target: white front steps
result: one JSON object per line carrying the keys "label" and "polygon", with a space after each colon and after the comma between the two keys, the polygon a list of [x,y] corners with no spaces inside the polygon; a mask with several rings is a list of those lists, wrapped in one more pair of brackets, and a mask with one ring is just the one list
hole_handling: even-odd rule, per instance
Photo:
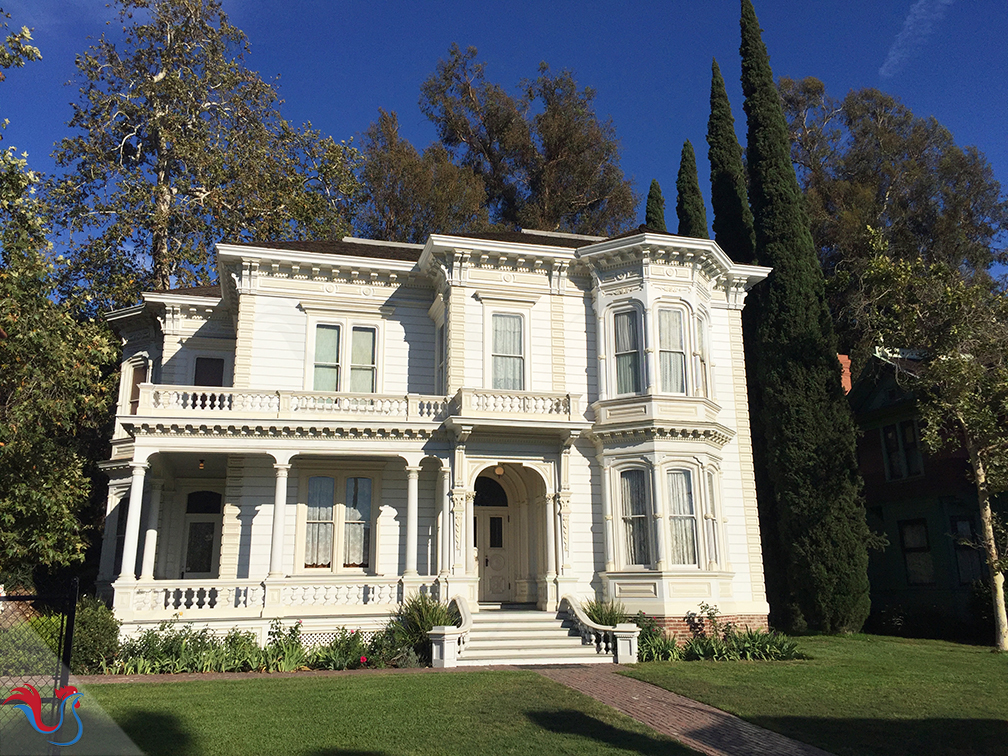
{"label": "white front steps", "polygon": [[480,611],[473,614],[473,624],[466,647],[457,660],[458,666],[572,664],[613,663],[613,656],[596,653],[594,645],[583,645],[581,637],[572,633],[570,622],[556,612],[503,608],[481,605]]}

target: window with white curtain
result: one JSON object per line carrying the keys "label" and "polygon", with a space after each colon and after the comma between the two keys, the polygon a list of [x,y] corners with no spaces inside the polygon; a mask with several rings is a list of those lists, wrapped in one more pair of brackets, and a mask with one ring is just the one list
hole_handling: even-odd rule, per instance
{"label": "window with white curtain", "polygon": [[704,500],[704,516],[708,569],[716,569],[720,561],[719,552],[716,501],[717,501],[716,476],[712,470],[707,470],[707,494]]}
{"label": "window with white curtain", "polygon": [[706,320],[702,317],[696,317],[694,321],[695,325],[696,349],[696,373],[697,395],[709,397],[709,365],[707,329]]}
{"label": "window with white curtain", "polygon": [[688,470],[670,470],[667,475],[669,488],[669,515],[671,534],[669,549],[669,563],[676,565],[698,565],[696,509],[694,499],[692,473]]}
{"label": "window with white curtain", "polygon": [[[346,477],[345,482],[345,498],[341,506],[336,495],[338,478],[323,475],[308,477],[305,523],[304,557],[303,562],[305,568],[333,568],[336,554],[343,553],[342,566],[346,568],[366,568],[370,567],[372,496],[372,479],[368,477]],[[337,542],[337,532],[342,534],[342,543]]]}
{"label": "window with white curtain", "polygon": [[368,568],[370,561],[371,500],[371,479],[364,477],[349,477],[346,482],[345,519],[344,526],[344,567],[353,567]]}
{"label": "window with white curtain", "polygon": [[649,512],[648,475],[647,471],[642,469],[629,469],[620,474],[621,488],[623,529],[625,538],[625,561],[627,566],[650,566],[652,562],[651,555],[650,532],[648,525]]}
{"label": "window with white curtain", "polygon": [[492,388],[507,390],[524,390],[523,324],[521,315],[496,313],[492,317]]}
{"label": "window with white curtain", "polygon": [[616,368],[616,394],[640,393],[641,387],[639,321],[637,312],[633,310],[616,313],[614,317],[615,350]]}
{"label": "window with white curtain", "polygon": [[332,564],[334,529],[334,504],[335,482],[332,477],[322,476],[309,477],[304,560],[305,568],[330,568]]}
{"label": "window with white curtain", "polygon": [[374,393],[376,389],[376,329],[372,328],[355,326],[352,330],[351,363],[350,378],[350,391],[358,393]]}
{"label": "window with white curtain", "polygon": [[675,309],[663,309],[658,312],[660,386],[663,392],[686,394],[686,357],[685,336],[683,324],[683,311]]}
{"label": "window with white curtain", "polygon": [[340,368],[339,364],[341,327],[337,325],[320,325],[316,326],[315,338],[314,373],[313,388],[317,391],[338,391]]}

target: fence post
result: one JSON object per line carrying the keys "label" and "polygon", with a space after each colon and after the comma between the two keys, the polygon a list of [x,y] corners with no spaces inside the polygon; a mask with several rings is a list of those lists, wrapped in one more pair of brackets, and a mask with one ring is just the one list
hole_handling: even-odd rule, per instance
{"label": "fence post", "polygon": [[72,653],[76,608],[79,591],[79,578],[75,577],[70,581],[67,592],[66,623],[62,646],[61,687],[65,687],[69,681],[70,668]]}

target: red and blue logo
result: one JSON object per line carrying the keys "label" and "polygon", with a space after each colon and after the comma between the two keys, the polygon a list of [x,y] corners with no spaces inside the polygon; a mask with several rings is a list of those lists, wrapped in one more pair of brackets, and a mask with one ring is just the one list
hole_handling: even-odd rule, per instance
{"label": "red and blue logo", "polygon": [[60,717],[58,723],[53,726],[48,726],[43,722],[41,714],[42,703],[40,694],[31,684],[14,688],[10,696],[3,701],[1,705],[11,704],[24,713],[30,724],[36,731],[45,736],[52,736],[62,727],[67,704],[77,723],[77,732],[75,737],[69,741],[61,742],[54,740],[47,740],[52,745],[61,747],[73,745],[79,741],[83,732],[83,724],[76,710],[80,705],[80,699],[82,695],[75,687],[70,685],[55,689],[56,699],[60,701]]}

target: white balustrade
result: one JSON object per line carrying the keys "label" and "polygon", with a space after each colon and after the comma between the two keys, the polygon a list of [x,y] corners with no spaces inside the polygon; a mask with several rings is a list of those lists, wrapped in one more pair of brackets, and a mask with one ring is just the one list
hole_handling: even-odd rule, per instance
{"label": "white balustrade", "polygon": [[156,581],[152,583],[138,584],[133,590],[133,609],[139,613],[147,612],[166,614],[196,612],[201,614],[210,613],[225,613],[231,610],[250,609],[261,609],[265,597],[262,583],[246,581],[187,581]]}
{"label": "white balustrade", "polygon": [[282,605],[294,607],[330,606],[344,606],[391,605],[398,604],[402,598],[402,589],[398,579],[392,580],[373,579],[335,582],[288,583],[280,588],[280,601]]}
{"label": "white balustrade", "polygon": [[502,414],[538,416],[548,419],[570,419],[577,409],[577,399],[569,394],[516,391],[501,391],[461,389],[463,406],[472,413],[489,414]]}
{"label": "white balustrade", "polygon": [[637,662],[639,629],[635,623],[621,623],[614,626],[604,626],[591,621],[576,598],[568,595],[562,598],[559,607],[559,612],[566,615],[576,631],[581,635],[583,644],[594,645],[598,654],[612,656],[615,663],[626,664],[633,664]]}

